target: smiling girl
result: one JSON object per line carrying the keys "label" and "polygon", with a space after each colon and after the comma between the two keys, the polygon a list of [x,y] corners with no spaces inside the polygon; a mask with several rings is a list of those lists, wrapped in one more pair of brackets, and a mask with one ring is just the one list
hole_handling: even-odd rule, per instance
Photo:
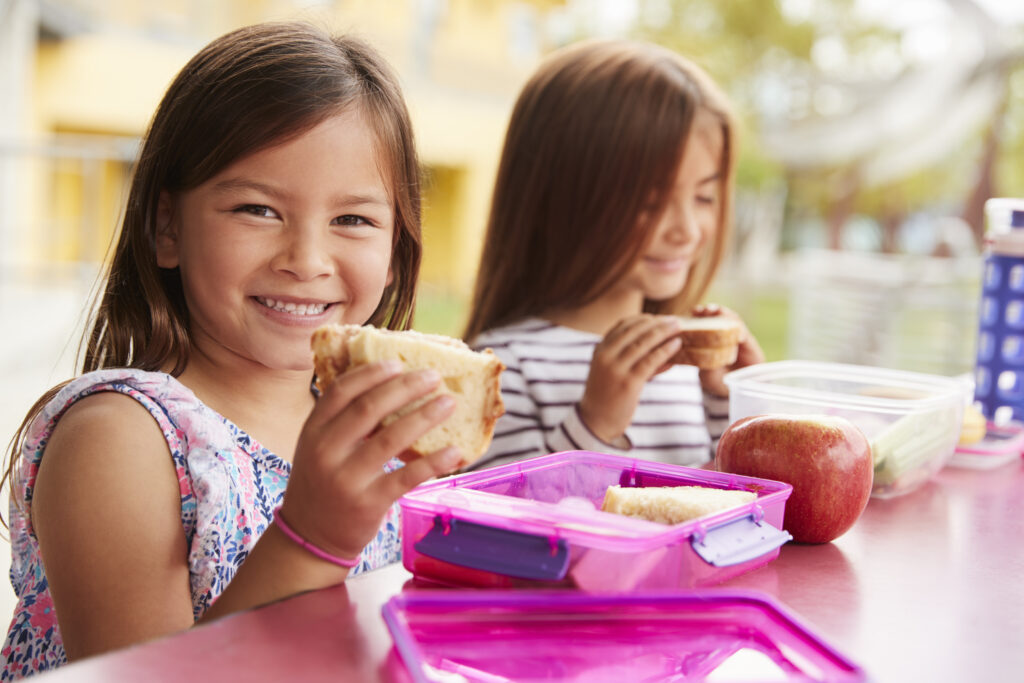
{"label": "smiling girl", "polygon": [[729,230],[735,145],[734,124],[724,95],[699,68],[672,51],[649,44],[619,41],[595,41],[574,45],[551,56],[526,85],[513,110],[496,182],[486,237],[465,337],[474,347],[491,347],[507,367],[501,380],[506,413],[498,422],[490,451],[475,466],[491,466],[550,452],[580,449],[617,453],[681,464],[704,464],[728,419],[723,376],[726,371],[764,360],[758,344],[744,328],[737,360],[732,367],[709,371],[669,363],[679,348],[677,314],[735,315],[715,305],[698,306],[722,259]]}
{"label": "smiling girl", "polygon": [[402,330],[409,326],[420,259],[419,171],[409,117],[395,77],[375,51],[357,39],[334,37],[304,24],[265,24],[235,31],[212,42],[186,65],[162,99],[141,149],[121,230],[91,330],[85,340],[82,376],[52,390],[33,407],[16,437],[6,475],[11,480],[12,581],[19,599],[4,650],[3,680],[18,678],[73,660],[188,628],[192,624],[342,581],[348,575],[398,560],[397,498],[413,486],[456,466],[462,455],[450,448],[402,464],[409,445],[452,412],[451,398],[434,399],[380,430],[380,419],[429,392],[440,382],[435,372],[406,373],[396,361],[362,366],[314,397],[310,333],[323,323],[368,323]]}

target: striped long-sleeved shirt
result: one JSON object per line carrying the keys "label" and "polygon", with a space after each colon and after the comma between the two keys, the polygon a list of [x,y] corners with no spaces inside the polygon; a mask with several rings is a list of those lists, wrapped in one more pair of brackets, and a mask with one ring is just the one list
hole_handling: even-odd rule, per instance
{"label": "striped long-sleeved shirt", "polygon": [[651,379],[643,389],[631,425],[626,432],[627,446],[625,450],[603,442],[589,431],[578,412],[595,347],[602,338],[598,335],[560,326],[538,318],[530,318],[510,325],[486,331],[471,343],[474,349],[492,348],[506,366],[500,383],[506,414],[497,422],[490,450],[472,467],[478,468],[504,464],[537,455],[569,450],[590,450],[685,465],[701,465],[712,456],[712,447],[728,424],[728,399],[711,396],[702,391],[697,367],[679,364]]}

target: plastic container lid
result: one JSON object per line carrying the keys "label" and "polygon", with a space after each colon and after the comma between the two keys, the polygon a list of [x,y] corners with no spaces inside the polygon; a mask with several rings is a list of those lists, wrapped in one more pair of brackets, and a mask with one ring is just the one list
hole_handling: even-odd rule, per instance
{"label": "plastic container lid", "polygon": [[[816,409],[833,408],[857,409],[897,414],[946,405],[953,396],[967,398],[968,388],[961,379],[894,369],[819,361],[785,360],[776,362],[756,364],[728,373],[723,380],[731,391],[740,390],[746,395],[766,400],[779,399],[803,403]],[[867,394],[866,389],[877,389],[877,395]]]}
{"label": "plastic container lid", "polygon": [[417,682],[464,681],[492,683],[514,681],[682,681],[866,681],[864,671],[817,636],[794,615],[767,595],[756,591],[691,591],[684,593],[592,594],[575,591],[419,590],[395,596],[383,607],[383,615],[399,654],[412,679]]}
{"label": "plastic container lid", "polygon": [[985,437],[977,443],[958,446],[948,464],[957,467],[975,469],[992,469],[1019,460],[1024,452],[1024,424],[1015,421],[1004,425],[997,425],[989,420]]}
{"label": "plastic container lid", "polygon": [[1024,221],[1024,199],[1008,198],[993,198],[986,201],[985,206],[986,223],[985,238],[986,245],[990,251],[1005,255],[1024,256]]}

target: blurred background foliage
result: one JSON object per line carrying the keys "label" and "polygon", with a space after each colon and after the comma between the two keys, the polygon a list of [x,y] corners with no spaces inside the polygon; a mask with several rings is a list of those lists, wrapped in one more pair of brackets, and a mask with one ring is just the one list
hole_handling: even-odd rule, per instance
{"label": "blurred background foliage", "polygon": [[[0,0],[0,225],[0,315],[6,327],[69,281],[66,310],[79,311],[115,228],[139,137],[165,85],[196,49],[220,33],[250,22],[297,17],[367,37],[392,61],[405,84],[426,170],[425,255],[417,328],[457,335],[463,323],[507,115],[522,83],[545,55],[567,43],[593,37],[633,37],[672,47],[704,66],[731,96],[742,123],[735,238],[711,297],[741,312],[772,359],[801,356],[956,373],[970,370],[984,217],[981,207],[989,196],[1021,196],[1024,179],[1024,4],[990,0],[319,0],[166,0]],[[924,319],[921,339],[891,321]],[[837,343],[855,329],[872,343]],[[72,321],[39,324],[59,336]],[[886,301],[893,315],[879,316],[873,301]],[[822,303],[808,295],[810,290],[829,293]]]}

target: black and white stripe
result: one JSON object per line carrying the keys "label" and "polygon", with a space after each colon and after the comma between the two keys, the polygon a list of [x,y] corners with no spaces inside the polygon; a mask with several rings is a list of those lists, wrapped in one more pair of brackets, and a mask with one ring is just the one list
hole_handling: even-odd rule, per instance
{"label": "black and white stripe", "polygon": [[653,378],[643,389],[632,424],[626,433],[628,444],[626,450],[604,443],[590,432],[578,416],[577,405],[582,396],[594,349],[600,340],[599,336],[532,318],[485,332],[472,342],[475,349],[491,347],[507,367],[502,376],[502,392],[506,413],[497,423],[491,448],[474,467],[489,467],[547,453],[576,449],[625,454],[652,460],[689,465],[702,464],[710,458],[712,446],[728,424],[728,401],[703,394],[696,367],[677,365]]}

